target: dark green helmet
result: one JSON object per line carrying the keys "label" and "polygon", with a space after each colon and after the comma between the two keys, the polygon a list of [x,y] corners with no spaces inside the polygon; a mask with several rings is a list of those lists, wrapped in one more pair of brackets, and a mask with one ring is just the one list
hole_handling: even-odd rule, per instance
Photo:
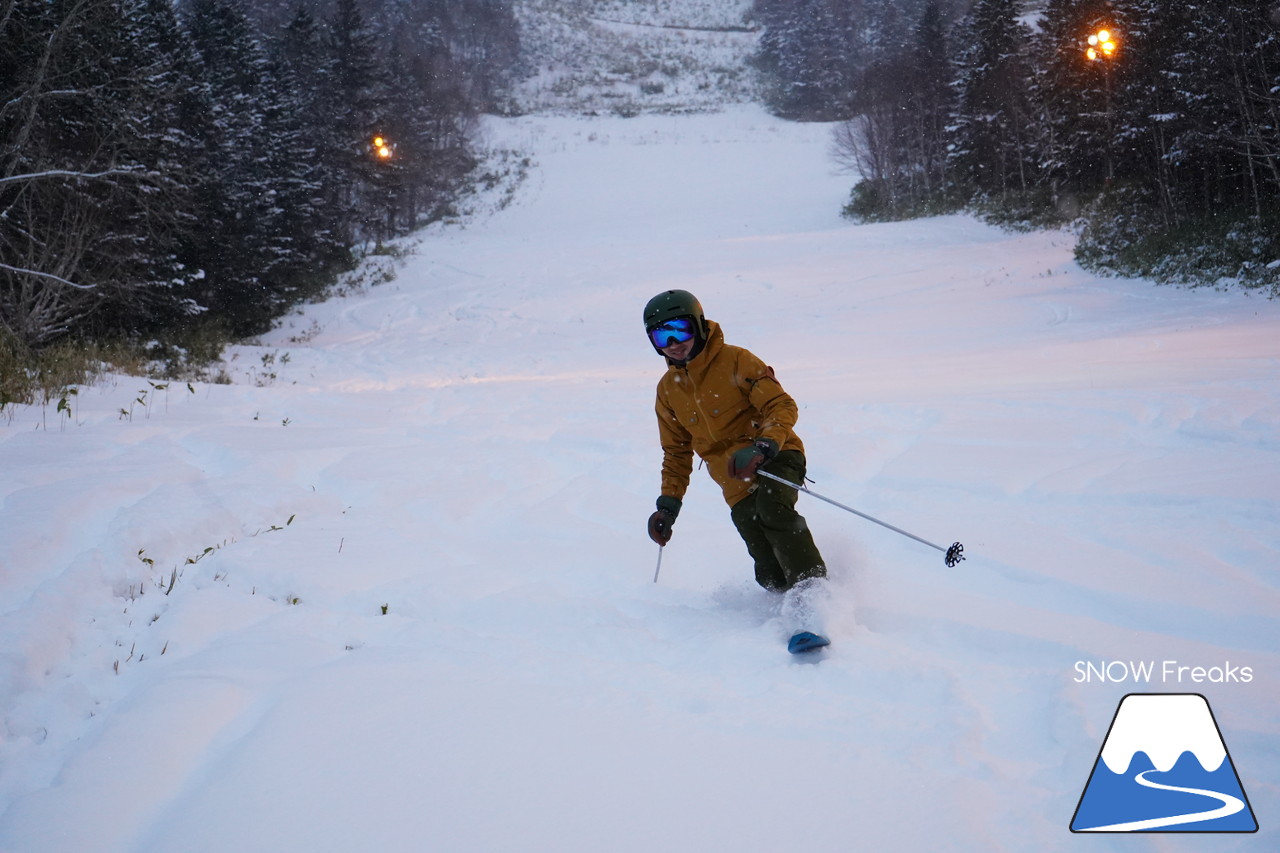
{"label": "dark green helmet", "polygon": [[[677,318],[688,318],[692,321],[695,345],[689,358],[696,357],[706,344],[709,336],[709,328],[700,301],[690,293],[683,290],[668,290],[652,298],[644,308],[645,334],[649,334],[662,324]],[[661,346],[651,335],[650,342],[658,354],[665,355]]]}
{"label": "dark green helmet", "polygon": [[694,319],[700,338],[705,339],[709,333],[702,306],[694,295],[685,290],[668,290],[652,298],[646,305],[644,311],[644,320],[646,332],[663,322],[678,317],[690,317]]}

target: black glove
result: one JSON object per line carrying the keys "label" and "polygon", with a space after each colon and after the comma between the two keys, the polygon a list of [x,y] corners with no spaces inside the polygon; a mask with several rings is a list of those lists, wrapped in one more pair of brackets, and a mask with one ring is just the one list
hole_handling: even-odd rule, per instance
{"label": "black glove", "polygon": [[653,541],[661,546],[665,546],[672,536],[672,526],[682,506],[681,500],[664,495],[659,497],[656,502],[657,510],[648,519],[648,534]]}
{"label": "black glove", "polygon": [[771,439],[763,438],[757,438],[752,444],[737,451],[729,458],[729,474],[733,479],[748,480],[753,478],[758,468],[775,457],[779,449],[778,444]]}

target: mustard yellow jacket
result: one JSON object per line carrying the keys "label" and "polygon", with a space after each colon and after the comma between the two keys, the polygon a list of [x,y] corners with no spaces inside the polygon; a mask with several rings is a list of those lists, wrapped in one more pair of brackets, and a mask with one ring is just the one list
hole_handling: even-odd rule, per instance
{"label": "mustard yellow jacket", "polygon": [[695,452],[706,464],[709,474],[721,487],[726,501],[731,507],[751,492],[754,484],[729,477],[729,458],[735,451],[762,437],[776,441],[779,450],[803,451],[803,445],[793,429],[798,417],[798,406],[777,381],[771,368],[746,349],[726,344],[719,324],[709,321],[710,333],[704,349],[684,366],[668,361],[668,369],[657,385],[656,411],[663,451],[662,494],[682,500],[689,484]]}

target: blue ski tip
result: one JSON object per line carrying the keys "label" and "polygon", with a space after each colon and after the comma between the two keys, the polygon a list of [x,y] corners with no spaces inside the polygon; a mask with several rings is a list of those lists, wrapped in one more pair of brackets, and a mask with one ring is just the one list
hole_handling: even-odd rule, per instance
{"label": "blue ski tip", "polygon": [[791,637],[788,643],[788,651],[793,654],[799,654],[816,650],[830,644],[829,639],[814,633],[806,631],[798,633]]}

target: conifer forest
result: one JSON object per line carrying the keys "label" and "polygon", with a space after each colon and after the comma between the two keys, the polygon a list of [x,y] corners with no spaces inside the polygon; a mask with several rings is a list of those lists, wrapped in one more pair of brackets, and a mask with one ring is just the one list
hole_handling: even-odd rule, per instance
{"label": "conifer forest", "polygon": [[0,332],[22,346],[37,347],[65,336],[143,335],[192,324],[215,324],[234,337],[261,332],[281,312],[351,263],[354,247],[405,233],[448,201],[472,163],[471,117],[488,107],[504,71],[513,67],[518,35],[506,0],[434,0],[430,3],[277,4],[228,0],[53,0],[0,0]]}
{"label": "conifer forest", "polygon": [[1020,0],[854,0],[757,0],[756,13],[765,28],[759,62],[769,82],[765,94],[772,107],[785,116],[842,121],[836,132],[837,155],[859,176],[846,212],[859,219],[893,219],[966,208],[1018,227],[1074,221],[1081,229],[1077,258],[1095,270],[1199,284],[1229,282],[1276,292],[1280,281],[1280,5],[1270,0],[1045,0],[1031,15]]}
{"label": "conifer forest", "polygon": [[[231,337],[253,335],[350,266],[358,250],[408,232],[446,211],[476,163],[473,120],[485,111],[520,109],[507,93],[527,73],[515,0],[180,0],[0,0],[0,345],[34,350],[63,339],[142,337],[196,327],[214,327]],[[870,222],[966,210],[1011,227],[1071,226],[1078,230],[1077,258],[1094,270],[1182,283],[1245,286],[1275,294],[1280,278],[1280,11],[1274,0],[1045,0],[1031,5],[1017,0],[754,0],[743,23],[759,36],[752,60],[760,99],[780,117],[833,123],[833,154],[855,177],[846,215]]]}

